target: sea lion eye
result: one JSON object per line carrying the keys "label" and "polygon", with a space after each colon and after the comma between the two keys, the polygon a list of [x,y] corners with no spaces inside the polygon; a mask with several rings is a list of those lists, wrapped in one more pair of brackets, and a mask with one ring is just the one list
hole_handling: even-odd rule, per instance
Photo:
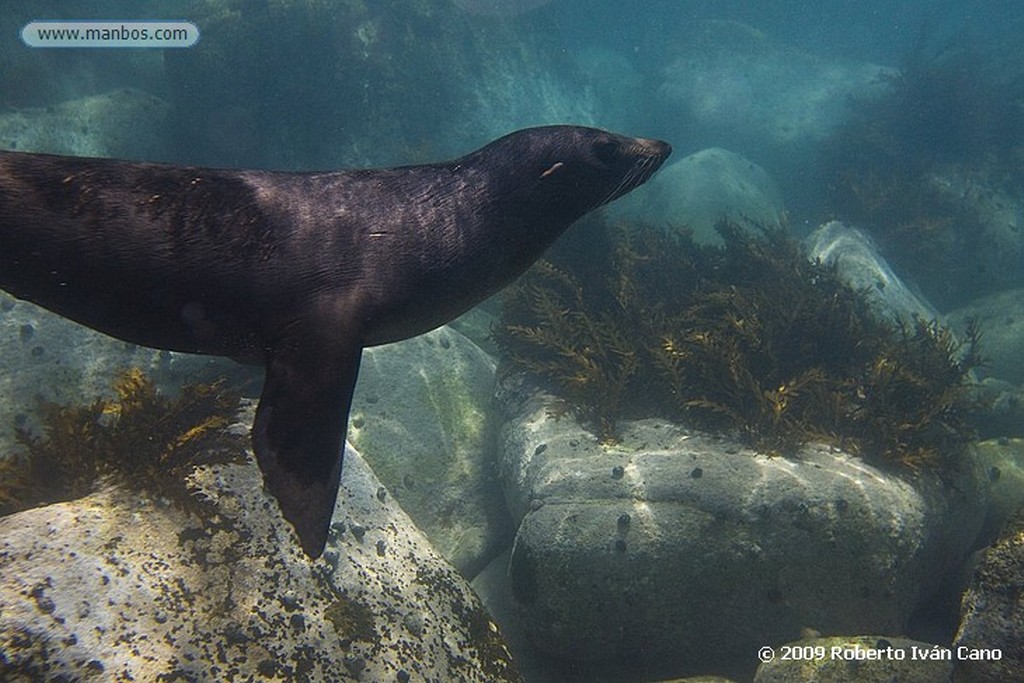
{"label": "sea lion eye", "polygon": [[600,161],[611,164],[617,157],[619,146],[617,142],[613,141],[607,141],[596,144],[595,149],[595,154]]}

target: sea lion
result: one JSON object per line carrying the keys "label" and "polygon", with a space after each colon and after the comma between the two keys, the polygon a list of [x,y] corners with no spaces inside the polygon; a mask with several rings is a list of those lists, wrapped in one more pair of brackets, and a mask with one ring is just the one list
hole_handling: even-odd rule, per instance
{"label": "sea lion", "polygon": [[0,289],[114,337],[140,345],[183,352],[220,355],[265,365],[266,375],[252,431],[254,449],[266,485],[297,532],[305,552],[316,558],[324,548],[338,489],[349,408],[363,348],[416,336],[451,320],[518,277],[575,219],[645,183],[672,151],[666,142],[622,136],[587,127],[547,126],[513,132],[465,156],[442,163],[391,168],[304,173],[214,169],[0,151]]}

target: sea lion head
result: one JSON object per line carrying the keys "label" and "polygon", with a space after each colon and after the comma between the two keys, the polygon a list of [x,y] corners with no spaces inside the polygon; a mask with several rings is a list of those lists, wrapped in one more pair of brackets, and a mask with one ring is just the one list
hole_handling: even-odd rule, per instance
{"label": "sea lion head", "polygon": [[502,188],[508,192],[513,181],[516,186],[515,194],[526,203],[553,210],[571,221],[600,206],[624,195],[647,181],[661,166],[671,153],[671,146],[664,141],[624,136],[594,128],[578,126],[544,126],[521,130],[501,138],[479,151],[487,154],[489,161],[501,167],[506,178]]}

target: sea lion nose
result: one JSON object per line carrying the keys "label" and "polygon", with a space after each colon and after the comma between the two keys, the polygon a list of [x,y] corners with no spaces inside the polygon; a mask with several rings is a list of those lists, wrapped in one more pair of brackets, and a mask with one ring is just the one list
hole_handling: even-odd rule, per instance
{"label": "sea lion nose", "polygon": [[658,157],[665,160],[672,152],[672,146],[667,142],[655,139],[650,139],[638,138],[637,143],[642,153],[649,156]]}

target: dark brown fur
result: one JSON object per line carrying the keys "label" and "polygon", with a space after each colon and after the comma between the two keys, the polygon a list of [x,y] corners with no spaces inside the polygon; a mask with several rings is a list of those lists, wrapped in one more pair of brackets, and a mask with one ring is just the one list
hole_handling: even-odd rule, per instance
{"label": "dark brown fur", "polygon": [[218,170],[0,151],[0,289],[125,341],[178,351],[222,355],[266,365],[267,375],[253,430],[254,448],[266,482],[311,557],[322,553],[335,502],[348,412],[362,348],[418,335],[448,321],[518,277],[576,218],[644,183],[671,153],[664,142],[624,137],[590,128],[553,126],[515,132],[461,158],[444,163],[387,169],[308,173]]}

